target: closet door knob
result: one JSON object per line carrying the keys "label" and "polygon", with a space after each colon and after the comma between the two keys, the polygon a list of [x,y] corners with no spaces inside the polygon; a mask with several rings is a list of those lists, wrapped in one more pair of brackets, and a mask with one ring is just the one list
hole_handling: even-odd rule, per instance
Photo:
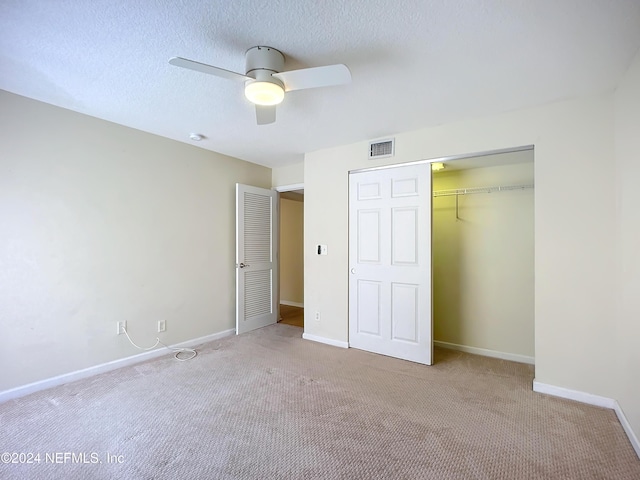
{"label": "closet door knob", "polygon": [[351,274],[355,274],[356,272],[355,268],[351,268]]}

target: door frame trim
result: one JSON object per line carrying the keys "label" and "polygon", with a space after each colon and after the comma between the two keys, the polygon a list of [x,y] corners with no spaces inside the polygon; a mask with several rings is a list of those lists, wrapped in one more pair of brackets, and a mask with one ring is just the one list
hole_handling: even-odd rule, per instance
{"label": "door frame trim", "polygon": [[293,184],[281,186],[274,187],[271,189],[281,193],[286,192],[298,190],[303,190],[304,188],[304,183],[299,183],[297,184]]}

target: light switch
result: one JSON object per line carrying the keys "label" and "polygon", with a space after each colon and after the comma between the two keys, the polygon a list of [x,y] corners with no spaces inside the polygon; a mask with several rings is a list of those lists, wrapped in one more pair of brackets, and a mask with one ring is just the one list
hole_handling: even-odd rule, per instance
{"label": "light switch", "polygon": [[327,245],[317,245],[317,254],[320,255],[327,255]]}

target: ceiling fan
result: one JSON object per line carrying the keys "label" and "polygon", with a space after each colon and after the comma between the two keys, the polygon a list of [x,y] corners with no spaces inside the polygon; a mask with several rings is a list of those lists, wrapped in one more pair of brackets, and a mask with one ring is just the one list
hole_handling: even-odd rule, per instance
{"label": "ceiling fan", "polygon": [[346,84],[351,82],[351,75],[347,65],[339,64],[288,71],[283,72],[284,66],[284,55],[275,48],[264,46],[256,46],[249,49],[245,54],[246,64],[245,75],[180,57],[174,57],[169,60],[169,64],[228,79],[245,82],[245,95],[247,99],[256,105],[256,115],[258,126],[275,122],[276,116],[276,105],[283,101],[285,93],[290,91]]}

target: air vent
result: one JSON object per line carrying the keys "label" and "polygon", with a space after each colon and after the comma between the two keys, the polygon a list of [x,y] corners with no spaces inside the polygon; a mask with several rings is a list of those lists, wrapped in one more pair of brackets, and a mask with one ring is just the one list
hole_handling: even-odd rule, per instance
{"label": "air vent", "polygon": [[394,139],[388,139],[386,140],[371,142],[369,145],[369,159],[378,158],[389,157],[394,155]]}

